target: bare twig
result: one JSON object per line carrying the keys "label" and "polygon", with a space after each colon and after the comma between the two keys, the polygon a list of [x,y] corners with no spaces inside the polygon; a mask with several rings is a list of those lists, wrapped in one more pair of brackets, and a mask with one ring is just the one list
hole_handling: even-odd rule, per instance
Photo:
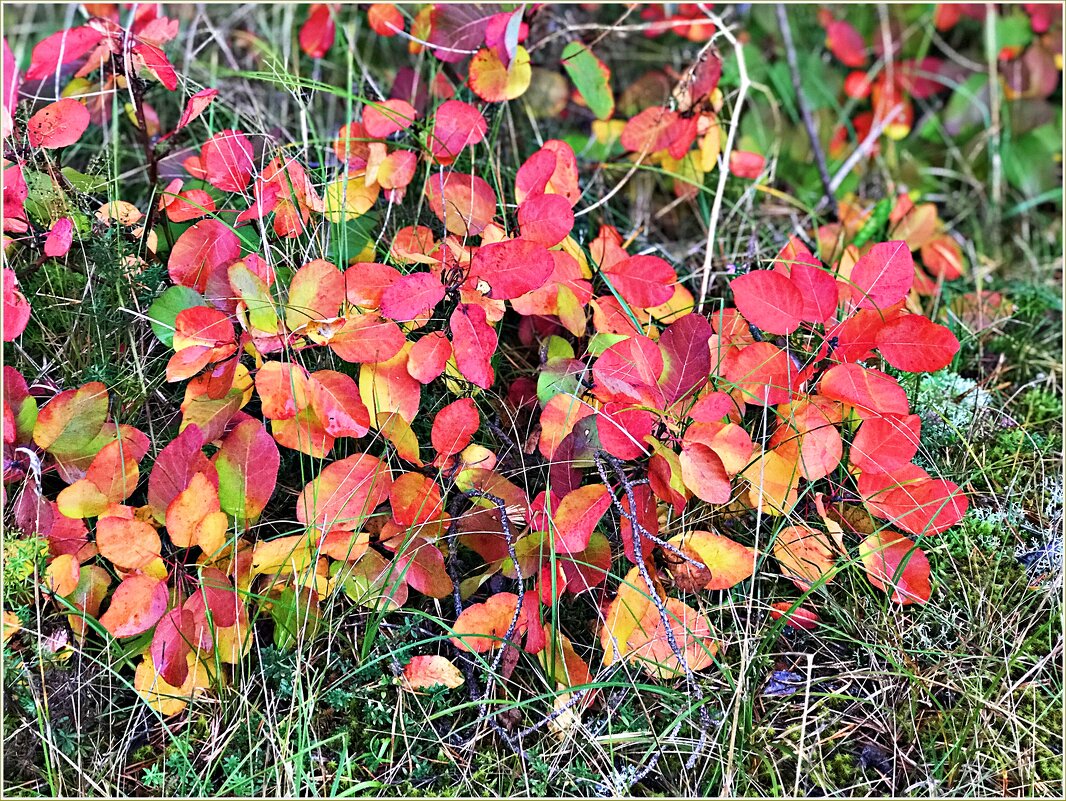
{"label": "bare twig", "polygon": [[[699,708],[700,736],[696,746],[685,764],[686,769],[693,768],[707,743],[711,726],[710,716],[704,703],[704,694],[674,634],[671,615],[658,593],[643,556],[642,537],[651,535],[634,517],[632,521],[634,557],[639,571],[646,585],[649,599],[658,611],[666,639],[685,677],[688,686]],[[632,483],[626,475],[622,463],[614,457],[602,451],[596,451],[594,457],[597,469],[606,486],[611,487],[603,462],[610,464],[625,493],[631,509],[635,511],[637,507]],[[660,750],[648,762],[632,775],[631,780],[634,785],[654,769],[662,755]],[[674,735],[679,730],[684,718],[679,718],[673,730]],[[610,495],[615,505],[620,505],[612,491]]]}
{"label": "bare twig", "polygon": [[702,313],[707,298],[712,270],[718,223],[725,192],[725,187],[729,174],[729,164],[740,123],[741,112],[750,84],[743,50],[731,30],[723,24],[720,18],[710,12],[705,12],[714,21],[721,34],[731,45],[738,64],[739,84],[725,146],[720,156],[719,178],[708,225],[708,231],[697,312]]}
{"label": "bare twig", "polygon": [[836,199],[831,188],[826,158],[819,139],[817,130],[802,85],[797,55],[787,14],[784,4],[776,3],[777,18],[785,49],[798,108],[808,135],[816,165],[823,188],[823,199],[820,206],[827,206],[830,215],[834,221],[839,217]]}
{"label": "bare twig", "polygon": [[893,107],[884,118],[876,121],[872,126],[868,134],[837,170],[830,182],[830,189],[834,194],[859,161],[866,157],[883,132],[900,114],[903,110],[904,106],[900,104]]}

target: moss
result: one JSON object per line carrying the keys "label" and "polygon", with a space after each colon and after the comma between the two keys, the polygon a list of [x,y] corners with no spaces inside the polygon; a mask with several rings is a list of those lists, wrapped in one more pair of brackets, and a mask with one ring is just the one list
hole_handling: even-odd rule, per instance
{"label": "moss", "polygon": [[861,776],[856,758],[851,754],[843,752],[838,752],[820,763],[816,776],[819,784],[829,792],[840,791],[852,786],[861,779]]}
{"label": "moss", "polygon": [[1064,410],[1062,397],[1040,388],[1034,388],[1025,392],[1018,401],[1018,405],[1021,417],[1026,423],[1039,425],[1051,422],[1056,430],[1062,419]]}

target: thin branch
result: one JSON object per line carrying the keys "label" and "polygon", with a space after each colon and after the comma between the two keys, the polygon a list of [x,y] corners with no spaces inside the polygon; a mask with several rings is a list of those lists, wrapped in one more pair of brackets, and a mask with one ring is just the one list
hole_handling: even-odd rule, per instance
{"label": "thin branch", "polygon": [[826,158],[820,142],[814,120],[802,86],[797,55],[787,14],[784,4],[778,2],[775,7],[777,18],[785,49],[798,108],[808,136],[823,189],[823,199],[821,204],[828,207],[829,214],[833,220],[839,219],[838,207],[831,185]]}
{"label": "thin branch", "polygon": [[724,25],[717,15],[707,12],[708,17],[712,19],[722,35],[731,45],[738,64],[739,84],[736,101],[733,108],[733,114],[724,149],[720,155],[719,178],[710,216],[699,298],[697,306],[697,313],[702,313],[707,299],[712,269],[718,224],[725,192],[726,182],[729,176],[729,164],[740,123],[740,118],[743,106],[750,84],[743,49],[730,29]]}
{"label": "thin branch", "polygon": [[830,182],[830,190],[834,193],[848,176],[857,163],[867,155],[883,132],[899,115],[904,107],[901,103],[892,108],[884,118],[876,121],[864,139],[848,157],[834,175]]}

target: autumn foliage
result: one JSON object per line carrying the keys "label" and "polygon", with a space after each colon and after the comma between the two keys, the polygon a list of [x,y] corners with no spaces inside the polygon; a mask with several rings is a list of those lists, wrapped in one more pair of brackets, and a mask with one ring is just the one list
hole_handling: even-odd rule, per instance
{"label": "autumn foliage", "polygon": [[[501,105],[527,92],[533,76],[523,9],[467,20],[461,5],[404,9],[381,3],[359,11],[377,36],[401,36],[451,68],[416,93],[402,80],[331,134],[332,163],[312,165],[293,148],[267,146],[237,127],[204,133],[209,108],[226,100],[213,87],[192,93],[167,54],[179,24],[148,3],[130,14],[100,3],[83,24],[40,39],[23,74],[5,72],[5,246],[63,260],[88,229],[66,215],[44,230],[27,219],[25,173],[97,132],[111,110],[87,91],[36,104],[17,87],[59,74],[136,94],[133,118],[154,136],[149,148],[183,147],[185,179],[159,180],[152,207],[104,205],[97,219],[144,242],[144,256],[164,263],[170,281],[147,314],[167,353],[164,378],[185,391],[174,436],[155,440],[122,419],[107,386],[94,381],[42,397],[10,366],[3,380],[4,491],[17,527],[49,541],[46,588],[79,637],[112,637],[140,653],[135,687],[163,715],[226,680],[218,665],[237,662],[267,630],[281,643],[313,633],[327,599],[345,594],[354,605],[393,610],[441,598],[451,657],[417,656],[403,672],[409,690],[464,681],[455,666],[492,663],[510,642],[538,655],[561,691],[591,682],[594,667],[552,631],[547,610],[587,592],[600,608],[594,666],[630,663],[664,682],[710,668],[725,647],[696,597],[730,590],[769,570],[796,587],[796,602],[766,610],[767,619],[810,630],[819,624],[812,591],[858,570],[894,604],[926,604],[935,582],[922,545],[958,523],[968,507],[962,489],[915,464],[921,425],[898,376],[949,366],[960,346],[951,329],[923,315],[923,298],[964,271],[957,246],[931,211],[902,196],[892,201],[897,238],[879,243],[858,238],[870,211],[845,207],[838,221],[786,241],[773,259],[736,270],[715,298],[700,298],[668,259],[643,251],[591,213],[587,167],[565,141],[550,139],[523,155],[500,184],[477,166]],[[709,53],[670,102],[619,118],[607,67],[587,42],[574,39],[555,68],[568,79],[573,101],[614,130],[628,160],[662,165],[683,198],[711,171],[728,170],[732,182],[760,181],[764,155],[723,148],[721,57]],[[331,257],[319,244],[376,209],[423,209],[414,223],[380,228],[359,251]],[[297,37],[306,59],[322,59],[336,44],[336,5],[313,4]],[[871,55],[846,23],[826,18],[826,46],[845,65],[861,70]],[[33,321],[15,274],[4,267],[4,340],[14,340]],[[923,90],[904,67],[892,85],[849,82],[852,95],[871,98],[873,116],[897,93]],[[706,42],[715,28],[683,7],[659,30]],[[287,451],[306,456],[315,473],[292,493],[282,492],[279,468]],[[712,508],[722,528],[681,528],[682,511]],[[312,258],[283,264],[271,244],[290,240]],[[148,100],[185,108],[172,126]],[[170,243],[153,232],[163,221],[180,234]],[[525,441],[508,441],[506,433],[533,432]]]}

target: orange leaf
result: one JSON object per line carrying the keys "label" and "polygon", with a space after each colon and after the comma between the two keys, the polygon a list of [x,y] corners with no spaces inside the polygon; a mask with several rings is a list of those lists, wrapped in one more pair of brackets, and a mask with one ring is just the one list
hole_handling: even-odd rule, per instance
{"label": "orange leaf", "polygon": [[440,655],[414,656],[403,669],[403,688],[409,690],[425,689],[441,685],[451,688],[462,686],[464,679],[461,673],[449,659]]}
{"label": "orange leaf", "polygon": [[324,468],[317,478],[306,486],[297,500],[297,520],[307,525],[313,525],[323,531],[334,529],[354,530],[363,524],[366,518],[374,509],[388,498],[392,481],[389,469],[378,459],[368,454],[359,454],[333,463]]}
{"label": "orange leaf", "polygon": [[308,375],[306,370],[298,364],[287,362],[267,361],[258,370],[255,377],[255,387],[260,398],[263,415],[271,420],[281,420],[293,418],[308,405],[309,399]]}
{"label": "orange leaf", "polygon": [[396,523],[405,526],[414,526],[440,516],[443,509],[439,484],[431,479],[418,473],[404,473],[394,481],[390,490],[390,498],[393,518]]}
{"label": "orange leaf", "polygon": [[84,104],[73,98],[65,98],[46,106],[32,116],[26,125],[29,142],[31,146],[51,149],[65,147],[76,143],[88,127],[90,120],[90,113]]}
{"label": "orange leaf", "polygon": [[161,541],[155,529],[148,523],[138,520],[115,517],[104,517],[97,520],[96,541],[100,554],[120,568],[132,570],[144,568],[161,554]]}
{"label": "orange leaf", "polygon": [[75,556],[68,554],[61,554],[53,559],[46,569],[45,576],[45,586],[56,595],[63,597],[72,594],[76,589],[80,581],[81,571],[80,565]]}
{"label": "orange leaf", "polygon": [[101,625],[116,637],[128,637],[143,633],[156,624],[166,611],[169,597],[166,582],[141,574],[135,574],[126,578],[116,587],[107,611],[100,618]]}
{"label": "orange leaf", "polygon": [[824,578],[824,584],[833,581],[832,571],[835,563],[835,552],[829,537],[825,534],[805,526],[790,526],[781,530],[774,543],[773,552],[783,574],[792,580],[801,591],[809,590],[812,583],[817,582]]}
{"label": "orange leaf", "polygon": [[459,650],[481,653],[501,647],[505,644],[502,639],[507,633],[513,621],[518,619],[512,636],[517,639],[527,628],[527,609],[518,610],[518,596],[508,592],[501,592],[492,596],[482,603],[473,604],[462,611],[454,625],[451,641]]}
{"label": "orange leaf", "polygon": [[[724,536],[708,531],[691,531],[670,539],[671,543],[677,545],[693,555],[705,565],[710,574],[703,586],[706,590],[721,590],[728,589],[753,575],[758,554],[752,549]],[[686,568],[686,563],[682,562],[679,567]]]}

